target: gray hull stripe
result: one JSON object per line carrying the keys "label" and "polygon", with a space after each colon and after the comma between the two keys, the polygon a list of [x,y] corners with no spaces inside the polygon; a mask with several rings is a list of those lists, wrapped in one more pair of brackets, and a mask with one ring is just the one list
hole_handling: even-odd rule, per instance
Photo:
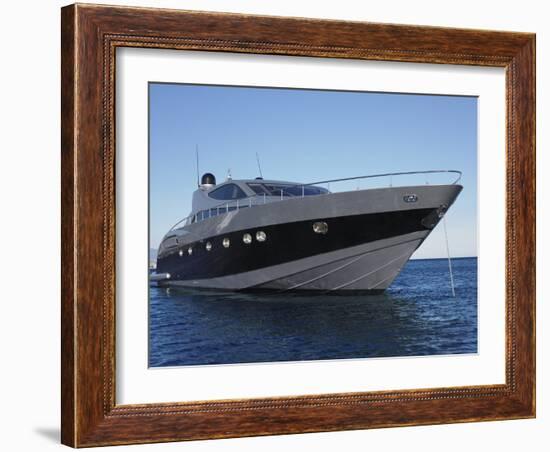
{"label": "gray hull stripe", "polygon": [[[362,259],[375,252],[391,248],[412,242],[418,242],[418,239],[413,239],[404,241],[394,244],[377,248],[363,253],[357,254],[355,258],[345,264],[316,277],[281,290],[283,292],[295,289],[319,280],[350,266]],[[330,290],[340,289],[339,288],[347,286],[391,264],[393,261],[390,262],[350,282]],[[280,278],[276,278],[273,280],[263,283],[263,285],[268,284]],[[336,262],[348,259],[350,258],[348,257],[333,261]],[[313,269],[319,267],[311,267]],[[302,273],[303,272],[298,272],[295,274]],[[295,276],[293,275],[285,275],[288,276]],[[409,255],[409,252],[405,253]],[[401,256],[397,258],[403,257]]]}
{"label": "gray hull stripe", "polygon": [[[359,281],[364,279],[369,276],[389,266],[395,262],[406,257],[410,256],[410,251],[407,252],[393,259],[381,266],[359,277],[347,282],[330,289],[328,290],[331,291],[338,290],[351,285]],[[390,277],[388,277],[383,280],[377,283],[373,286],[368,289],[374,289],[387,279]],[[404,242],[402,243],[408,243]]]}

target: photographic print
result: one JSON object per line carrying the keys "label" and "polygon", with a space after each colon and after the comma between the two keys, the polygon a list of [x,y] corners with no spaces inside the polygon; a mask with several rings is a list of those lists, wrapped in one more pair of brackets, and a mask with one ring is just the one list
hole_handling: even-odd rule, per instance
{"label": "photographic print", "polygon": [[149,367],[468,354],[477,353],[477,97],[258,87],[158,83],[150,82],[149,91]]}

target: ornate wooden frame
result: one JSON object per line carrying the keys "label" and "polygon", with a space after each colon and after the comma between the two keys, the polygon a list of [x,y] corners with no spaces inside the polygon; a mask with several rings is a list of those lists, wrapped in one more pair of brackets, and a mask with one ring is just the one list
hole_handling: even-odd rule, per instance
{"label": "ornate wooden frame", "polygon": [[[62,443],[75,447],[293,433],[535,417],[535,38],[533,34],[396,25],[87,5],[76,4],[62,8],[62,421]],[[114,108],[115,48],[123,46],[378,60],[505,67],[506,71],[507,138],[506,153],[506,383],[501,385],[337,394],[309,396],[120,406],[115,404],[115,177]]]}

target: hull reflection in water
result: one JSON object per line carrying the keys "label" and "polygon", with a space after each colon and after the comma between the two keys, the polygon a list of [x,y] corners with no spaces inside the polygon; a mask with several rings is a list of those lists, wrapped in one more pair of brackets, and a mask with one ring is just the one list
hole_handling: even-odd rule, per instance
{"label": "hull reflection in water", "polygon": [[155,287],[150,288],[150,348],[149,363],[151,367],[222,364],[412,356],[477,353],[477,258],[472,258],[453,259],[453,266],[457,296],[453,299],[449,288],[447,261],[443,259],[409,261],[391,287],[385,293],[378,295],[355,295],[283,293],[275,294],[240,293]]}

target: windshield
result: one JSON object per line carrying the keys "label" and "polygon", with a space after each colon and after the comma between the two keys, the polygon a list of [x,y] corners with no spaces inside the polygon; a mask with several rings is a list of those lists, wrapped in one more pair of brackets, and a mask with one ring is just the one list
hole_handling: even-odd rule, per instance
{"label": "windshield", "polygon": [[208,196],[214,199],[219,200],[232,200],[245,198],[246,196],[245,192],[237,185],[232,183],[228,183],[230,184],[225,184],[214,190],[208,193]]}

